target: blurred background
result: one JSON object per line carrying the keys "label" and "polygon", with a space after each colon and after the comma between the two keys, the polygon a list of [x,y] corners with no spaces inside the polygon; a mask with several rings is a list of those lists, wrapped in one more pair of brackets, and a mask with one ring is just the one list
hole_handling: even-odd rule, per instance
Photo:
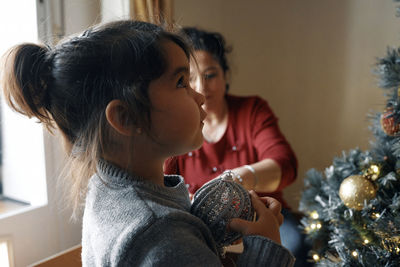
{"label": "blurred background", "polygon": [[384,107],[382,92],[377,86],[376,77],[371,73],[378,56],[384,56],[388,46],[398,46],[400,38],[400,19],[395,17],[395,4],[391,1],[313,1],[252,1],[246,4],[241,1],[197,1],[175,0],[175,21],[181,25],[197,26],[222,32],[233,49],[230,62],[233,70],[231,77],[231,92],[242,95],[258,94],[268,101],[278,117],[281,129],[288,139],[297,155],[300,167],[297,182],[285,190],[285,197],[293,208],[297,208],[303,184],[303,178],[306,171],[312,167],[322,170],[330,165],[334,156],[338,156],[345,150],[356,147],[367,149],[371,135],[368,130],[370,123],[367,114],[373,111],[381,111]]}

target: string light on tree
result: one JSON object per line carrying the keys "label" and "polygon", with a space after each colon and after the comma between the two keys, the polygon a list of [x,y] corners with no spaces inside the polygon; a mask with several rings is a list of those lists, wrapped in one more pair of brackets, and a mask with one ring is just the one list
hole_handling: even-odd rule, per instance
{"label": "string light on tree", "polygon": [[310,226],[311,230],[317,230],[321,229],[322,225],[320,222],[315,222],[317,223],[312,223]]}
{"label": "string light on tree", "polygon": [[351,253],[354,258],[357,258],[358,256],[358,252],[356,251],[352,251],[352,253]]}
{"label": "string light on tree", "polygon": [[313,211],[310,213],[310,217],[315,220],[319,218],[319,215],[317,211]]}
{"label": "string light on tree", "polygon": [[322,228],[322,224],[319,220],[318,222],[319,215],[317,211],[313,211],[309,213],[309,217],[307,218],[307,222],[305,221],[302,223],[306,226],[304,228],[307,233],[310,233],[318,230]]}
{"label": "string light on tree", "polygon": [[312,256],[314,261],[317,262],[320,260],[320,256],[319,255],[315,253],[316,254],[312,254],[314,255]]}
{"label": "string light on tree", "polygon": [[380,213],[373,213],[372,216],[372,218],[377,219],[380,217]]}

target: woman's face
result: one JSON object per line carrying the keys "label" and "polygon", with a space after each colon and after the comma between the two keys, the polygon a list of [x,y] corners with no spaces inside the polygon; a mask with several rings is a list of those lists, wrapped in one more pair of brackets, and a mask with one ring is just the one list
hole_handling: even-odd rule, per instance
{"label": "woman's face", "polygon": [[224,98],[226,91],[226,83],[225,74],[223,70],[218,61],[214,59],[212,55],[208,52],[201,50],[199,50],[194,53],[197,63],[192,62],[191,66],[190,79],[190,84],[193,89],[205,96],[205,100],[204,109],[211,112],[223,106]]}
{"label": "woman's face", "polygon": [[166,41],[163,46],[165,51],[165,56],[168,63],[167,69],[163,75],[149,84],[149,95],[152,106],[151,117],[152,124],[151,131],[156,141],[156,146],[160,153],[165,156],[179,155],[197,148],[202,144],[203,140],[202,130],[203,126],[203,121],[206,115],[201,106],[204,102],[204,96],[191,89],[189,81],[189,61],[183,50],[177,45],[170,41]]}

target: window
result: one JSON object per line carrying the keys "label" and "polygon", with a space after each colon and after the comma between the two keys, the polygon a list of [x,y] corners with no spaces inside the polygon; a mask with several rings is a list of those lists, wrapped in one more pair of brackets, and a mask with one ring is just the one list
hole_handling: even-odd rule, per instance
{"label": "window", "polygon": [[[81,243],[81,222],[70,223],[71,210],[62,202],[61,191],[56,188],[59,174],[65,163],[65,156],[59,136],[49,136],[35,120],[30,120],[12,111],[5,104],[0,98],[2,137],[2,165],[3,195],[14,204],[28,203],[16,210],[0,212],[0,243],[3,237],[8,237],[9,256],[11,260],[11,266],[28,266],[43,259]],[[94,22],[100,9],[100,2],[96,0],[76,0],[72,1],[56,0],[20,0],[0,1],[0,32],[2,41],[0,43],[0,54],[13,45],[23,42],[38,42],[38,36],[51,39],[57,39],[61,36],[65,25],[65,31],[69,34],[81,31]],[[0,204],[11,202],[0,200]]]}
{"label": "window", "polygon": [[1,124],[2,126],[1,119],[1,104],[0,107],[0,197],[1,197],[3,193],[2,186],[2,136],[1,131],[2,133],[2,129]]}
{"label": "window", "polygon": [[0,238],[0,266],[13,266],[12,248],[10,242],[10,240],[5,238]]}
{"label": "window", "polygon": [[[0,145],[0,192],[1,196],[0,217],[4,216],[5,212],[29,205],[42,205],[47,203],[46,181],[45,168],[44,153],[43,132],[42,127],[33,120],[30,120],[10,110],[8,106],[4,103],[4,99],[1,99],[0,106],[0,136],[1,140]],[[38,36],[36,5],[35,1],[18,1],[0,1],[0,25],[8,25],[5,27],[0,27],[0,36],[6,36],[0,43],[0,54],[2,55],[11,47],[16,44],[23,42],[37,42]]]}

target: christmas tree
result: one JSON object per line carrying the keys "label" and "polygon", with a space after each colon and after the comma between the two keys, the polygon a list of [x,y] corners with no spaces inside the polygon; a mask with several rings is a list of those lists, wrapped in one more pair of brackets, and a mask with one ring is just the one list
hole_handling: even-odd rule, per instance
{"label": "christmas tree", "polygon": [[307,172],[305,180],[305,188],[300,203],[300,210],[306,215],[302,220],[303,227],[312,246],[310,253],[317,266],[400,266],[400,48],[389,48],[385,57],[379,59],[375,70],[379,78],[379,86],[383,91],[386,97],[386,109],[370,117],[372,122],[371,128],[374,138],[368,151],[353,149],[334,159],[333,164],[322,173],[314,169]]}

